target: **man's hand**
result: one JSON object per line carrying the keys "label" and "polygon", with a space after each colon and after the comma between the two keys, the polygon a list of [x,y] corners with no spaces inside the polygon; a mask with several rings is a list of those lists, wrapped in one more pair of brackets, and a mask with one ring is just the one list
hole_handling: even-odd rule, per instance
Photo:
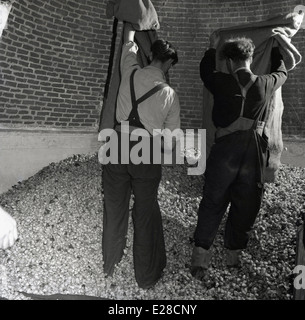
{"label": "man's hand", "polygon": [[6,249],[14,244],[18,237],[17,228],[16,222],[14,218],[9,215],[6,211],[0,207],[0,249]]}
{"label": "man's hand", "polygon": [[124,22],[124,43],[127,43],[131,41],[134,42],[135,30],[132,24],[128,22]]}

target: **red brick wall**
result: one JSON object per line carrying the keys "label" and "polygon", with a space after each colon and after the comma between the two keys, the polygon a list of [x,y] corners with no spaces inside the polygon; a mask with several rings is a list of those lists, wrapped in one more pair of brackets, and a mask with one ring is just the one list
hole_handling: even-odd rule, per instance
{"label": "red brick wall", "polygon": [[[20,125],[38,127],[97,129],[99,119],[100,109],[107,72],[112,29],[112,21],[105,17],[106,0],[37,0],[33,1],[17,0],[14,4],[9,19],[8,29],[4,31],[0,47],[0,65],[2,73],[0,87],[0,124],[11,126]],[[200,79],[198,65],[207,46],[210,33],[217,28],[231,26],[249,22],[259,21],[280,14],[290,13],[301,1],[281,0],[230,1],[208,0],[153,0],[161,22],[161,27],[158,34],[170,41],[178,48],[180,61],[170,73],[171,84],[179,94],[182,110],[182,127],[187,128],[199,128],[202,122],[202,83]],[[283,118],[283,133],[305,137],[305,93],[305,66],[303,61],[290,73],[289,78],[283,89],[283,98],[285,106]],[[300,30],[293,40],[293,44],[297,47],[301,54],[305,56],[305,30]]]}

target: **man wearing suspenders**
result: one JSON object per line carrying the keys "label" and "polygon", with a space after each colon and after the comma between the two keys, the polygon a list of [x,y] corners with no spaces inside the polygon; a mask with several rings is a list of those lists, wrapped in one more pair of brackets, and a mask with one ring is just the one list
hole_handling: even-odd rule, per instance
{"label": "man wearing suspenders", "polygon": [[[119,164],[106,164],[103,169],[104,207],[103,228],[103,248],[104,270],[105,274],[112,276],[116,264],[120,262],[126,243],[126,237],[128,228],[129,210],[131,191],[134,195],[134,204],[132,214],[134,230],[133,251],[135,277],[139,287],[146,289],[152,287],[160,278],[166,265],[166,257],[161,214],[157,198],[159,185],[161,178],[161,164],[126,163],[119,160]],[[120,152],[124,135],[130,137],[129,152],[137,142],[137,128],[147,131],[151,143],[154,129],[168,129],[172,131],[180,128],[180,106],[178,97],[174,90],[166,83],[165,73],[178,61],[177,51],[168,42],[160,39],[155,41],[152,45],[152,59],[151,64],[143,68],[139,66],[137,59],[137,52],[138,48],[134,41],[135,31],[130,23],[124,23],[124,42],[121,59],[121,82],[118,94],[116,116],[118,124],[115,129],[118,134],[119,144],[119,158],[124,157]],[[129,121],[129,132],[124,132],[126,127],[122,124]]]}
{"label": "man wearing suspenders", "polygon": [[210,250],[222,219],[230,203],[225,229],[224,245],[227,250],[227,265],[233,267],[239,266],[241,250],[246,248],[249,238],[249,232],[252,228],[260,208],[263,194],[264,176],[264,171],[267,161],[267,138],[263,132],[265,112],[274,92],[287,80],[287,72],[278,47],[274,46],[272,50],[271,73],[266,75],[254,75],[250,68],[255,47],[252,41],[246,38],[238,38],[225,41],[220,51],[220,58],[225,59],[229,74],[216,71],[216,48],[219,42],[219,37],[215,33],[211,37],[211,48],[207,50],[200,64],[200,74],[206,88],[213,94],[214,102],[212,117],[216,129],[215,141],[207,162],[203,198],[199,206],[197,226],[194,235],[194,245],[191,262],[191,272],[194,277],[202,279],[208,267],[211,256]]}

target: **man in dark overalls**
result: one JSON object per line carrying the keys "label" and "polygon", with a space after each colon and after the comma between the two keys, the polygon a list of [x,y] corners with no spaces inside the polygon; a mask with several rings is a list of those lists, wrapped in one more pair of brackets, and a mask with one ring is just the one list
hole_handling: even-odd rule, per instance
{"label": "man in dark overalls", "polygon": [[216,128],[215,142],[212,148],[207,163],[203,196],[198,212],[198,221],[194,236],[195,245],[193,251],[191,265],[191,272],[194,277],[202,279],[209,264],[211,256],[210,250],[223,217],[230,205],[225,228],[224,245],[227,250],[227,266],[238,266],[241,250],[246,248],[249,238],[249,233],[254,223],[260,208],[263,195],[264,171],[267,161],[267,138],[263,132],[265,112],[274,92],[287,80],[287,72],[278,47],[274,46],[272,53],[272,59],[271,74],[255,76],[250,68],[255,47],[252,41],[246,38],[238,38],[225,41],[220,51],[220,59],[225,59],[229,74],[216,71],[216,48],[219,42],[219,37],[215,32],[211,37],[211,48],[207,50],[200,64],[201,79],[208,90],[213,94],[214,102],[212,114],[213,122]]}
{"label": "man in dark overalls", "polygon": [[[157,198],[159,185],[161,178],[161,164],[146,164],[142,163],[136,164],[129,160],[129,164],[121,160],[125,155],[120,154],[121,147],[125,147],[123,139],[127,138],[130,142],[128,153],[138,143],[137,128],[148,132],[150,146],[154,129],[168,129],[172,131],[180,127],[180,106],[178,97],[174,90],[166,83],[165,73],[178,61],[177,51],[168,42],[160,39],[155,41],[152,45],[152,62],[142,69],[137,62],[137,52],[138,48],[134,41],[134,30],[131,24],[124,23],[124,42],[121,59],[121,82],[117,99],[116,119],[119,124],[115,129],[118,135],[119,142],[119,164],[105,164],[103,171],[104,204],[103,231],[103,248],[104,272],[108,275],[112,275],[116,264],[120,263],[126,243],[126,237],[128,228],[129,210],[131,191],[134,195],[134,203],[132,215],[134,229],[133,250],[135,274],[136,280],[140,288],[150,288],[159,280],[166,265],[166,257],[161,214]],[[126,127],[122,124],[129,121],[129,130],[125,132]]]}

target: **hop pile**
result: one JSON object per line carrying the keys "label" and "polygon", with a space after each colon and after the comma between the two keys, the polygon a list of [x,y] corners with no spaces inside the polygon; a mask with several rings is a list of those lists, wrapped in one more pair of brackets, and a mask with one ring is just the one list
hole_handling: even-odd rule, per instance
{"label": "hop pile", "polygon": [[105,278],[103,273],[102,238],[103,203],[101,181],[102,169],[95,154],[85,156],[77,155],[60,162],[51,164],[29,179],[15,186],[5,194],[0,195],[0,203],[18,222],[19,239],[12,248],[6,251],[0,251],[0,275],[4,280],[0,289],[0,296],[13,300],[31,299],[22,293],[31,293],[40,295],[69,294],[95,296],[110,299],[179,299],[183,300],[240,299],[292,299],[294,274],[297,227],[302,223],[302,216],[305,211],[304,201],[305,191],[305,169],[282,165],[276,183],[267,185],[263,205],[253,231],[248,248],[242,255],[242,268],[235,270],[228,269],[224,261],[223,236],[224,220],[221,226],[212,249],[214,255],[204,283],[191,277],[189,267],[192,245],[190,241],[197,223],[197,211],[201,198],[204,181],[203,176],[188,176],[184,165],[163,167],[163,176],[159,191],[159,201],[162,212],[167,254],[167,266],[163,277],[154,288],[147,290],[139,289],[134,278],[132,247],[133,226],[130,218],[125,254],[122,260],[117,266],[113,278]]}

